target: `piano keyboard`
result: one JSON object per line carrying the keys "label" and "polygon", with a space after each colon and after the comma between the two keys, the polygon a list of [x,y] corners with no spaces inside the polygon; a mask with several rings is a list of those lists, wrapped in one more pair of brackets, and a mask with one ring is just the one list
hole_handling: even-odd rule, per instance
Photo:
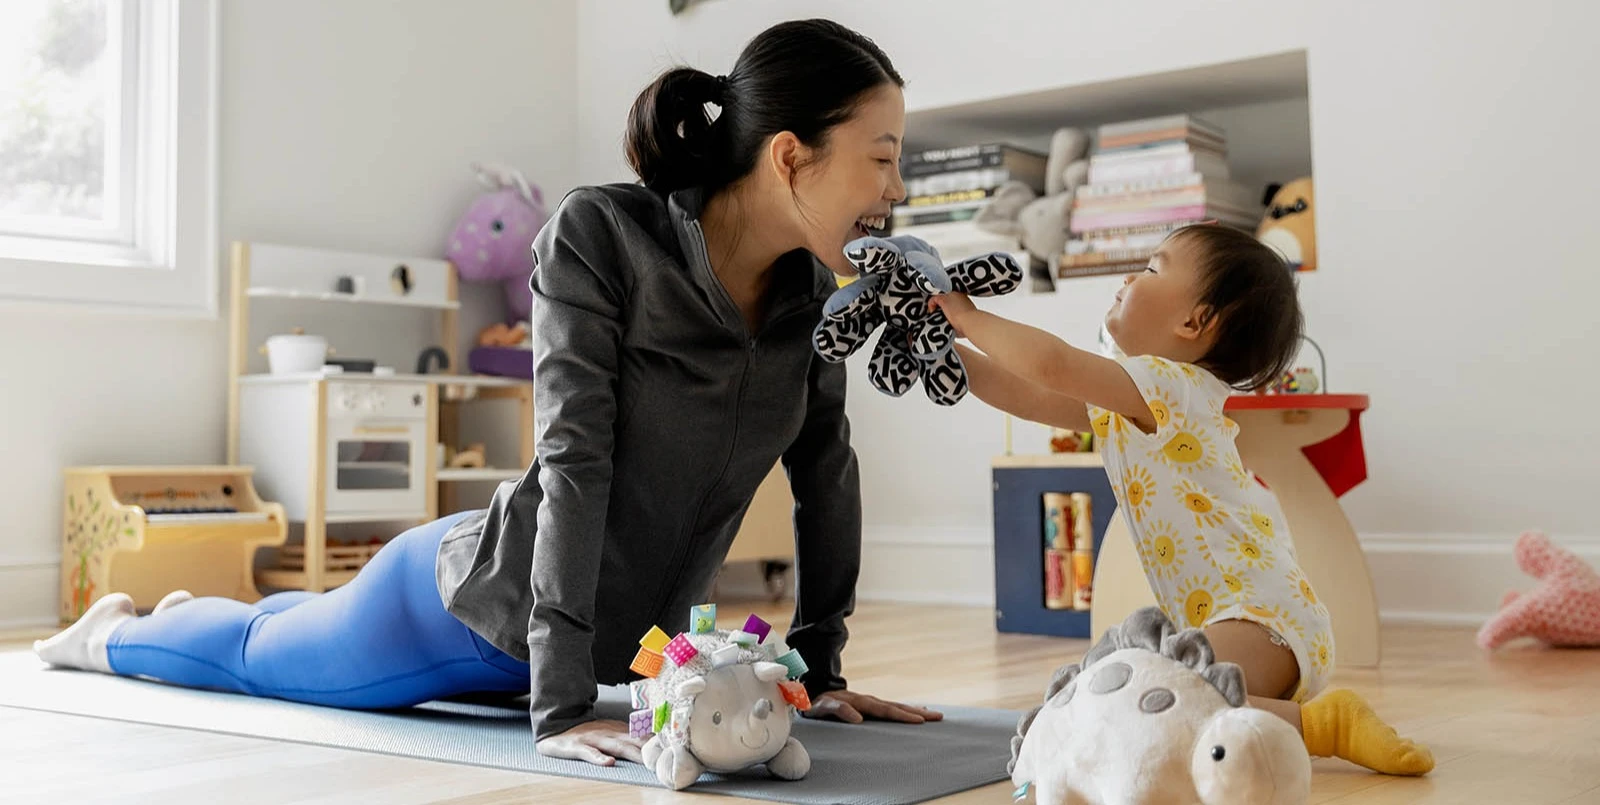
{"label": "piano keyboard", "polygon": [[146,521],[152,524],[160,524],[164,523],[188,525],[210,523],[264,522],[268,519],[268,512],[243,512],[223,510],[200,510],[176,510],[147,512]]}

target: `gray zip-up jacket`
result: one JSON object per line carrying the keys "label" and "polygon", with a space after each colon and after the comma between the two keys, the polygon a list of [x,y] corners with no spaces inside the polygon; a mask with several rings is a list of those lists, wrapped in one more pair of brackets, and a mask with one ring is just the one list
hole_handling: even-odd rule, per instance
{"label": "gray zip-up jacket", "polygon": [[690,607],[704,601],[757,487],[780,458],[787,471],[795,504],[797,607],[788,642],[811,668],[803,680],[813,696],[844,687],[839,664],[860,565],[861,510],[858,469],[846,418],[844,365],[822,362],[812,351],[811,333],[835,284],[832,274],[804,250],[788,254],[778,263],[765,321],[755,334],[712,270],[699,223],[700,192],[680,191],[667,199],[634,184],[575,189],[561,204],[534,244],[532,317],[537,461],[522,478],[500,485],[487,509],[464,518],[443,537],[436,574],[446,609],[495,646],[530,664],[531,719],[538,740],[592,719],[597,685],[627,682],[640,639],[654,624],[671,633],[688,629]]}

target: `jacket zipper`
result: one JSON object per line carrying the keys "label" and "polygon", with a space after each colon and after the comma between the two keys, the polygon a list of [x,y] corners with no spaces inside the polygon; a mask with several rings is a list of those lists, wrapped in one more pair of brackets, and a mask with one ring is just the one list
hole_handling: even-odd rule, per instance
{"label": "jacket zipper", "polygon": [[[695,513],[682,528],[669,568],[668,583],[664,589],[668,591],[675,590],[681,582],[685,563],[690,549],[693,529],[698,525],[706,502],[725,482],[728,470],[737,451],[742,422],[742,412],[750,374],[761,337],[770,333],[775,327],[802,312],[808,306],[800,306],[764,323],[759,333],[754,335],[726,289],[718,281],[717,290],[737,315],[740,325],[740,334],[746,342],[745,362],[734,404],[733,431],[723,465],[715,481],[707,487],[696,506]],[[691,229],[703,257],[705,248],[703,233],[696,221]],[[665,614],[666,601],[662,600],[658,605],[653,622],[661,623]]]}

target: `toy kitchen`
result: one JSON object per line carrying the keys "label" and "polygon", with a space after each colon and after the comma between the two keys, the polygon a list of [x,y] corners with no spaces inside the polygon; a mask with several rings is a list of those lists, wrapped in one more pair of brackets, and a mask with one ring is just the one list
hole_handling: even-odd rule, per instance
{"label": "toy kitchen", "polygon": [[[229,413],[229,463],[254,467],[256,485],[265,498],[279,502],[303,538],[286,545],[277,567],[257,571],[257,582],[264,587],[320,591],[346,583],[383,542],[405,528],[457,510],[458,487],[471,482],[493,483],[521,476],[533,460],[533,389],[523,378],[458,374],[457,289],[453,265],[438,259],[389,257],[253,243],[234,244]],[[499,454],[461,449],[462,410],[481,400],[510,400],[520,436],[492,440]],[[345,356],[346,348],[416,365],[398,368],[381,360]],[[354,543],[334,538],[342,533],[360,535]],[[481,492],[471,489],[464,502],[477,502]]]}

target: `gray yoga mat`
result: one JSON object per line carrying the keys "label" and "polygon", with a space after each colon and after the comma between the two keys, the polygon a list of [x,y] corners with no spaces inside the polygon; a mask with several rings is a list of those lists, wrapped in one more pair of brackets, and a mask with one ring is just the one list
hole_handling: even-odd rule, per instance
{"label": "gray yoga mat", "polygon": [[[653,774],[630,762],[607,768],[539,756],[534,749],[526,714],[516,702],[503,705],[440,701],[403,711],[350,711],[180,687],[89,672],[48,669],[27,651],[0,653],[0,706],[128,721],[608,782],[661,787]],[[708,775],[689,790],[764,800],[815,805],[903,805],[931,800],[1005,779],[1009,745],[1019,714],[1013,711],[941,707],[946,721],[921,725],[875,723],[853,725],[798,719],[793,734],[806,746],[814,765],[804,780],[788,782],[772,779],[761,769],[730,776]],[[601,716],[626,719],[628,701],[626,689],[601,689]]]}

